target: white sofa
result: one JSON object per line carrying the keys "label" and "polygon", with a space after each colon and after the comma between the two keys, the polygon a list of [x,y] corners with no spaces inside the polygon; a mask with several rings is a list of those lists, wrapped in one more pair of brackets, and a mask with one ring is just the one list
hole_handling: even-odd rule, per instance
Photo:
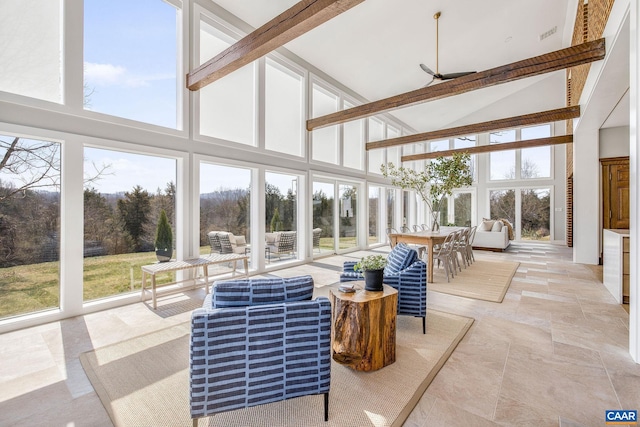
{"label": "white sofa", "polygon": [[485,220],[479,225],[478,225],[472,247],[476,249],[487,249],[497,251],[502,251],[510,245],[509,234],[509,229],[501,221]]}

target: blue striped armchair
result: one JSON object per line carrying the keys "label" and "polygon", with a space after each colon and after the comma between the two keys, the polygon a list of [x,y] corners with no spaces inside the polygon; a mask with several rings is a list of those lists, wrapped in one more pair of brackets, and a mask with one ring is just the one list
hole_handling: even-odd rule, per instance
{"label": "blue striped armchair", "polygon": [[331,319],[331,307],[328,299],[321,296],[312,301],[314,284],[311,275],[289,278],[245,279],[215,282],[202,307],[192,312],[190,351],[190,396],[191,416],[195,427],[199,418],[222,412],[313,394],[324,394],[324,420],[328,421],[328,396],[330,385],[331,353],[330,349]]}
{"label": "blue striped armchair", "polygon": [[[383,283],[391,286],[398,290],[398,303],[397,314],[402,315],[408,315],[422,318],[423,324],[423,334],[426,334],[426,309],[427,293],[426,264],[418,258],[417,252],[403,243],[398,243],[391,251],[387,258],[387,265],[384,270]],[[345,261],[343,267],[343,271],[340,277],[341,282],[364,280],[362,272],[353,270],[357,261]]]}

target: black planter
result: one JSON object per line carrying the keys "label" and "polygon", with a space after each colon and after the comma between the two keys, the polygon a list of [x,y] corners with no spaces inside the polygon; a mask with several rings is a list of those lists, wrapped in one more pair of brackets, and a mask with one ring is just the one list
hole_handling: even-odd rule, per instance
{"label": "black planter", "polygon": [[171,260],[172,250],[162,249],[156,249],[156,255],[159,262],[167,262]]}
{"label": "black planter", "polygon": [[383,275],[384,269],[380,269],[378,270],[366,270],[363,272],[365,283],[365,290],[370,291],[383,291]]}

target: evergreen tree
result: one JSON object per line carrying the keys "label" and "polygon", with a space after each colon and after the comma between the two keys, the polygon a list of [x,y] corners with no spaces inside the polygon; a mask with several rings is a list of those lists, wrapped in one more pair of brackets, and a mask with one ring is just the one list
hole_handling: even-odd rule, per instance
{"label": "evergreen tree", "polygon": [[126,192],[123,199],[118,200],[117,205],[120,216],[123,222],[123,228],[128,234],[131,239],[132,247],[133,251],[140,251],[152,248],[145,248],[144,240],[145,226],[149,221],[149,217],[151,213],[151,197],[147,191],[143,190],[141,186],[136,185],[131,192]]}

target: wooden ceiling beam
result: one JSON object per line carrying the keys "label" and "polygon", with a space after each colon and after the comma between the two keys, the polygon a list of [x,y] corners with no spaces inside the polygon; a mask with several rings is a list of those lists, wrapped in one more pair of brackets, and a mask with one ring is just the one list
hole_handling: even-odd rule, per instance
{"label": "wooden ceiling beam", "polygon": [[558,136],[519,141],[508,143],[504,143],[485,145],[427,153],[402,156],[401,161],[403,162],[438,158],[451,156],[455,153],[462,153],[475,154],[500,151],[525,148],[571,143],[573,142],[573,135]]}
{"label": "wooden ceiling beam", "polygon": [[319,117],[307,120],[307,131],[312,130],[370,116],[399,108],[461,94],[471,91],[567,68],[603,59],[605,55],[605,38],[588,42],[495,68],[446,81],[440,84],[431,85],[426,87]]}
{"label": "wooden ceiling beam", "polygon": [[246,65],[351,8],[363,2],[365,0],[302,0],[211,59],[187,74],[186,80],[188,89],[192,91],[198,90],[205,86]]}
{"label": "wooden ceiling beam", "polygon": [[458,136],[472,135],[482,133],[517,127],[547,123],[571,119],[576,118],[580,116],[580,105],[561,108],[496,120],[479,123],[434,131],[410,135],[367,143],[365,147],[368,150],[383,148],[432,140],[446,139]]}

